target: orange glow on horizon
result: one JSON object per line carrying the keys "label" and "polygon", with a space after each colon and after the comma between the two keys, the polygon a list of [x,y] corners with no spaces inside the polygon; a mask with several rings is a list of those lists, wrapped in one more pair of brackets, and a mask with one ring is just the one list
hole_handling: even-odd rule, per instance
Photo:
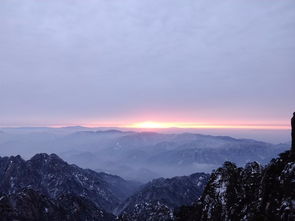
{"label": "orange glow on horizon", "polygon": [[171,122],[165,121],[167,122],[157,121],[142,121],[130,123],[128,121],[122,122],[96,122],[94,119],[91,123],[79,122],[67,124],[68,123],[62,124],[52,124],[47,126],[54,128],[71,127],[79,126],[91,128],[122,128],[129,129],[127,128],[133,129],[152,130],[171,129],[175,128],[176,129],[241,129],[252,130],[250,129],[257,130],[290,130],[290,124],[285,124],[281,122],[273,122],[269,123],[263,122],[228,122],[224,121],[213,123],[215,122],[175,122],[171,121]]}
{"label": "orange glow on horizon", "polygon": [[245,125],[241,124],[229,124],[231,125],[223,124],[207,124],[201,123],[203,124],[197,123],[189,123],[169,122],[164,122],[144,121],[146,122],[141,122],[125,125],[120,127],[128,128],[149,129],[167,129],[171,128],[190,129],[271,129],[269,130],[276,129],[280,129],[284,130],[285,129],[290,129],[290,127],[286,125],[269,125],[249,124]]}
{"label": "orange glow on horizon", "polygon": [[[130,125],[130,127],[135,128],[151,129],[158,129],[165,128],[169,128],[169,125],[166,123],[153,122],[147,121],[148,122],[135,123],[134,125]],[[128,125],[127,126],[128,128]]]}

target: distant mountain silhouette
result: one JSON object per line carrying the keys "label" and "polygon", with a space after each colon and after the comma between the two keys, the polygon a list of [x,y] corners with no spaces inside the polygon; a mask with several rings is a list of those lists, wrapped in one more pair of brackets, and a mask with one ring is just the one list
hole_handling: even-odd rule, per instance
{"label": "distant mountain silhouette", "polygon": [[[152,132],[135,132],[115,130],[104,130],[97,128],[82,128],[72,129],[61,128],[27,129],[11,128],[0,135],[1,154],[6,156],[18,154],[27,159],[40,152],[49,153],[55,153],[68,162],[73,163],[83,168],[89,168],[93,170],[105,172],[118,175],[128,180],[136,180],[140,182],[147,182],[160,177],[169,177],[187,175],[197,172],[204,172],[208,173],[222,165],[224,161],[230,161],[235,163],[239,166],[243,166],[250,161],[256,161],[263,164],[268,162],[279,153],[289,149],[289,144],[274,144],[246,139],[237,139],[226,136],[213,136],[190,133],[174,134],[164,134]],[[142,171],[146,171],[145,175],[142,175]]]}

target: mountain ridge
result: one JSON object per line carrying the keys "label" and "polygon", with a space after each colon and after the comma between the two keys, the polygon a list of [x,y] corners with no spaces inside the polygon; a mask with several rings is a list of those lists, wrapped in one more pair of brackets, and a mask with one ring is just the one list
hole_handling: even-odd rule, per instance
{"label": "mountain ridge", "polygon": [[0,175],[2,178],[0,181],[0,192],[11,194],[15,193],[25,187],[30,187],[52,198],[56,198],[63,193],[69,193],[80,196],[86,197],[96,204],[98,207],[110,212],[116,207],[118,203],[122,201],[135,191],[138,186],[136,183],[126,181],[119,177],[103,173],[98,173],[89,169],[82,169],[75,165],[70,165],[64,161],[55,154],[37,154],[27,161],[23,160],[19,155],[15,157],[0,157]]}
{"label": "mountain ridge", "polygon": [[219,168],[212,173],[200,200],[195,202],[194,206],[183,206],[175,212],[175,219],[179,221],[205,221],[209,220],[224,221],[245,220],[254,221],[259,220],[264,221],[295,220],[295,159],[290,150],[280,154],[279,157],[272,159],[270,163],[264,167],[256,162],[249,163],[244,168],[238,167],[234,164],[230,162],[225,162],[223,166]]}

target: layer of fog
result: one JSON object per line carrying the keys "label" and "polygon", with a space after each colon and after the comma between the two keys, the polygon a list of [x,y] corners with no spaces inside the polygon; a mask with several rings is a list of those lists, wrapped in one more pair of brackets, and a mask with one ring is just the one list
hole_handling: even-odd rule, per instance
{"label": "layer of fog", "polygon": [[[185,131],[178,131],[178,133],[168,133],[170,130],[163,130],[157,133],[151,132],[141,132],[114,130],[105,130],[94,128],[71,127],[67,128],[2,128],[0,135],[0,156],[20,155],[26,159],[31,158],[34,154],[43,152],[48,153],[55,153],[68,162],[73,163],[81,167],[109,173],[121,176],[126,179],[130,179],[145,182],[158,177],[170,177],[178,175],[187,175],[197,172],[210,172],[221,165],[224,161],[229,160],[233,161],[239,165],[255,160],[263,163],[267,162],[278,153],[288,149],[290,145],[289,142],[281,144],[273,144],[244,139],[236,139],[225,136],[215,136],[201,135],[194,133],[179,133]],[[216,135],[222,132],[217,130],[211,130],[212,134]],[[261,133],[265,133],[265,131],[257,131]],[[237,135],[240,131],[235,131]],[[201,132],[196,130],[193,132]]]}

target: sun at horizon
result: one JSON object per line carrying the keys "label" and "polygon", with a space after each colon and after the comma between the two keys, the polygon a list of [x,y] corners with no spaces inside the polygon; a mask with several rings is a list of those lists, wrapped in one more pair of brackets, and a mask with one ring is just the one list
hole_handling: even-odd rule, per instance
{"label": "sun at horizon", "polygon": [[186,129],[184,128],[191,129],[256,129],[273,130],[277,129],[282,130],[289,129],[289,125],[276,125],[254,124],[247,124],[249,125],[242,124],[236,123],[238,124],[215,124],[203,123],[173,122],[166,122],[146,121],[142,121],[144,122],[139,122],[131,124],[124,125],[123,127],[128,128],[149,129],[160,129],[177,128]]}

